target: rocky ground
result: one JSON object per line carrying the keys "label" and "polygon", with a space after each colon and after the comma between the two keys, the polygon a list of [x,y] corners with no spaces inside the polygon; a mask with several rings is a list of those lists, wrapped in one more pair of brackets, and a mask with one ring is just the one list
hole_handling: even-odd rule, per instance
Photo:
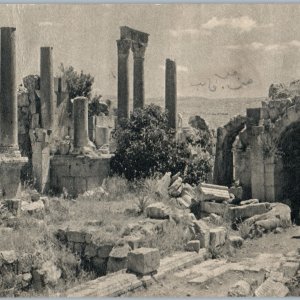
{"label": "rocky ground", "polygon": [[300,296],[299,272],[297,273],[300,261],[298,250],[300,246],[300,226],[287,228],[284,232],[277,234],[272,233],[267,234],[260,238],[245,241],[243,246],[230,256],[202,262],[185,269],[177,271],[167,276],[163,279],[151,285],[129,293],[125,296],[136,296],[140,297],[149,296],[244,296],[250,296],[254,295],[261,296]]}

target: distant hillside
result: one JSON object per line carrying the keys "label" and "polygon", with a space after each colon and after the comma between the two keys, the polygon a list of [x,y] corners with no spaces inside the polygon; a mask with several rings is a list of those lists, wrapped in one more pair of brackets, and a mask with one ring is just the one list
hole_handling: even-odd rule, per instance
{"label": "distant hillside", "polygon": [[[216,128],[225,124],[229,121],[231,117],[240,114],[244,115],[246,113],[246,109],[249,108],[261,107],[261,101],[265,99],[265,97],[253,98],[243,98],[245,97],[236,98],[210,99],[202,97],[178,97],[178,112],[182,114],[183,118],[183,125],[187,126],[189,117],[193,115],[199,115],[204,118],[211,128]],[[150,98],[146,99],[146,104],[154,103],[155,104],[164,107],[165,105],[163,96],[158,98]],[[114,106],[117,106],[117,100],[115,96],[105,96],[102,98],[106,99],[108,98],[112,100]],[[130,107],[132,110],[132,99],[130,99]]]}

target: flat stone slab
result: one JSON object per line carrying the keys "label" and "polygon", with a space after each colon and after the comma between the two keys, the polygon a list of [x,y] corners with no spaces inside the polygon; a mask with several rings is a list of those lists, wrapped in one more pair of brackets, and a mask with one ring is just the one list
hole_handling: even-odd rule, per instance
{"label": "flat stone slab", "polygon": [[251,204],[247,205],[237,206],[228,207],[226,214],[227,217],[232,220],[242,218],[249,218],[255,216],[253,215],[258,215],[263,214],[269,211],[270,204],[268,203],[258,203],[256,204]]}
{"label": "flat stone slab", "polygon": [[213,213],[223,217],[227,210],[230,206],[229,204],[212,202],[205,201],[201,201],[203,202],[200,202],[200,208],[201,212],[204,212],[209,214]]}

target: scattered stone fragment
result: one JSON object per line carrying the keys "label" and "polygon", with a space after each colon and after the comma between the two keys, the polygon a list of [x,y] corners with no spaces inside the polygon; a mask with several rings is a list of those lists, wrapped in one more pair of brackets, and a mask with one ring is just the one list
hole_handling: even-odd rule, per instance
{"label": "scattered stone fragment", "polygon": [[128,255],[128,264],[127,269],[132,272],[139,274],[144,275],[152,273],[158,269],[160,264],[160,257],[159,250],[155,248],[140,248],[130,252]]}
{"label": "scattered stone fragment", "polygon": [[283,231],[283,228],[279,227],[276,227],[274,231],[275,234],[278,234],[283,233],[284,229]]}
{"label": "scattered stone fragment", "polygon": [[210,229],[208,225],[203,221],[201,220],[193,221],[196,233],[196,234],[200,242],[200,247],[203,248],[208,248],[208,247],[210,243]]}
{"label": "scattered stone fragment", "polygon": [[201,201],[203,202],[200,202],[200,208],[201,212],[207,213],[209,214],[214,213],[221,216],[225,215],[227,210],[230,206],[228,204],[212,202],[205,201]]}
{"label": "scattered stone fragment", "polygon": [[251,294],[251,288],[250,284],[246,281],[245,280],[241,280],[236,283],[236,284],[231,287],[228,293],[228,296],[233,297],[243,297],[250,296]]}
{"label": "scattered stone fragment", "polygon": [[159,196],[163,197],[167,197],[168,195],[168,190],[169,186],[171,183],[171,172],[167,172],[157,183],[156,192]]}
{"label": "scattered stone fragment", "polygon": [[286,262],[281,266],[281,270],[283,273],[285,277],[287,277],[291,278],[295,276],[299,268],[299,261],[297,262]]}
{"label": "scattered stone fragment", "polygon": [[199,252],[200,248],[200,241],[198,240],[191,240],[193,241],[189,241],[186,246],[185,248],[187,252],[188,251],[193,252],[193,251],[198,252]]}
{"label": "scattered stone fragment", "polygon": [[254,293],[256,297],[285,297],[289,293],[289,289],[283,284],[275,281],[270,278],[269,278],[261,284],[255,291],[255,293]]}
{"label": "scattered stone fragment", "polygon": [[220,216],[214,213],[213,213],[208,217],[210,217],[210,221],[215,224],[217,225],[221,225],[223,222],[223,218]]}
{"label": "scattered stone fragment", "polygon": [[40,200],[37,200],[39,201],[29,203],[24,201],[22,201],[21,205],[21,209],[22,213],[26,213],[37,218],[42,218],[44,217],[45,209],[44,203]]}
{"label": "scattered stone fragment", "polygon": [[263,214],[269,211],[270,204],[268,203],[256,203],[258,204],[253,204],[238,206],[234,206],[228,207],[228,209],[226,213],[226,217],[232,220],[237,219],[249,218],[254,216],[257,215]]}
{"label": "scattered stone fragment", "polygon": [[180,176],[176,181],[172,183],[168,190],[170,196],[173,197],[177,197],[181,195],[182,189],[183,188],[182,185],[182,179]]}
{"label": "scattered stone fragment", "polygon": [[235,248],[241,248],[244,242],[244,239],[241,237],[237,235],[232,235],[228,237],[228,239],[231,245]]}
{"label": "scattered stone fragment", "polygon": [[170,207],[167,206],[161,202],[158,202],[151,204],[145,209],[147,217],[155,219],[164,219],[168,218],[171,212],[171,211]]}
{"label": "scattered stone fragment", "polygon": [[171,177],[171,180],[170,185],[174,185],[173,184],[180,176],[180,172],[177,172],[176,174]]}
{"label": "scattered stone fragment", "polygon": [[226,229],[223,227],[216,227],[218,228],[214,228],[210,229],[210,246],[215,248],[216,247],[224,245],[226,240]]}
{"label": "scattered stone fragment", "polygon": [[109,255],[109,257],[107,267],[107,273],[111,273],[116,272],[123,269],[126,269],[127,267],[128,257],[127,259],[128,254],[131,250],[131,249],[128,244],[124,244],[123,246],[117,246],[113,248]]}
{"label": "scattered stone fragment", "polygon": [[0,265],[7,264],[12,264],[16,262],[17,260],[17,256],[15,251],[13,250],[9,250],[7,251],[1,251],[0,254]]}

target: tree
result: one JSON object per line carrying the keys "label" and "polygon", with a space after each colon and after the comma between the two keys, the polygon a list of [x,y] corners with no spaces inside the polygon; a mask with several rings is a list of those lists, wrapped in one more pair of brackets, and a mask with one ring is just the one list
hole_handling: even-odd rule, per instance
{"label": "tree", "polygon": [[79,74],[72,66],[65,68],[62,62],[59,68],[62,74],[62,77],[64,77],[66,81],[69,93],[69,97],[70,99],[74,99],[75,97],[82,96],[86,97],[90,100],[91,96],[92,86],[94,82],[94,77],[90,74],[85,74],[82,70]]}
{"label": "tree", "polygon": [[114,156],[111,161],[111,165],[112,171],[120,175],[124,175],[127,179],[131,180],[149,177],[157,173],[164,173],[169,171],[173,174],[181,171],[184,181],[193,184],[206,179],[207,175],[211,169],[210,155],[195,159],[192,155],[190,145],[176,141],[174,131],[168,128],[167,116],[160,107],[152,104],[142,109],[138,109],[134,111],[129,120],[123,119],[121,124],[117,129],[114,135],[117,143],[117,148]]}

